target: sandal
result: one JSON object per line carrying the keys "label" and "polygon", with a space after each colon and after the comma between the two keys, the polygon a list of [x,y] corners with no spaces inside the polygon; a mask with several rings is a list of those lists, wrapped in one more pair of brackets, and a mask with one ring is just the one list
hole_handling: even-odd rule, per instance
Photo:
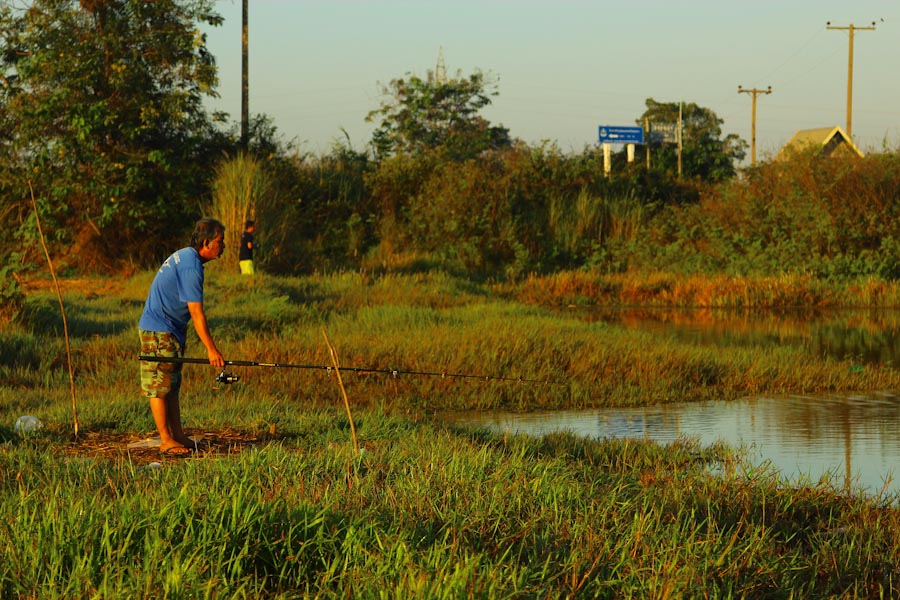
{"label": "sandal", "polygon": [[179,459],[192,457],[195,451],[188,447],[175,445],[160,451],[162,457],[177,458]]}

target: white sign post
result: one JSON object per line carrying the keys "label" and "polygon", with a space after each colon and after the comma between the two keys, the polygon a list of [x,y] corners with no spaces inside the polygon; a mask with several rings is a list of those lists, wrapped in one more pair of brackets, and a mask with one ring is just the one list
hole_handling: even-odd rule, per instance
{"label": "white sign post", "polygon": [[607,142],[602,143],[603,151],[604,173],[607,178],[608,178],[611,172],[611,144]]}

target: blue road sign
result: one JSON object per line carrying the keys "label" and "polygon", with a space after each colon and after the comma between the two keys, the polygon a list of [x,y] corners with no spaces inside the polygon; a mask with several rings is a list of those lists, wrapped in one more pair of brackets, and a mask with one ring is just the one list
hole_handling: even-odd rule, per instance
{"label": "blue road sign", "polygon": [[642,127],[636,126],[599,126],[599,141],[602,143],[642,144],[644,140],[644,131]]}

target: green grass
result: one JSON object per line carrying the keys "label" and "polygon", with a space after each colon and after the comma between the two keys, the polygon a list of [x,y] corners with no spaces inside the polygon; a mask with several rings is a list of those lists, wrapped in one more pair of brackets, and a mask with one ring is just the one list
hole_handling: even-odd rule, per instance
{"label": "green grass", "polygon": [[[754,393],[804,393],[891,389],[900,386],[900,375],[890,367],[875,365],[856,370],[857,361],[828,358],[800,344],[782,345],[744,343],[725,346],[701,345],[667,334],[645,332],[592,320],[577,311],[560,312],[495,296],[492,289],[440,274],[366,276],[353,274],[290,279],[261,276],[251,285],[241,277],[213,271],[209,277],[206,308],[216,340],[228,359],[324,366],[331,365],[323,330],[336,347],[342,366],[393,370],[485,375],[485,380],[419,376],[347,375],[346,380],[352,399],[359,404],[392,407],[415,412],[473,408],[573,408],[732,398]],[[109,292],[71,289],[65,297],[77,379],[86,404],[95,393],[103,397],[102,412],[139,401],[136,392],[137,355],[136,327],[148,278],[143,274]],[[25,304],[26,324],[6,326],[0,333],[0,382],[13,389],[41,390],[54,397],[68,387],[61,322],[50,291],[30,294]],[[316,408],[334,397],[335,385],[321,370],[233,369],[243,379],[240,393],[291,398],[290,402]],[[223,393],[211,388],[215,373],[207,367],[188,365],[187,394],[206,407]],[[205,356],[192,330],[189,334],[188,355]],[[498,381],[490,377],[548,381],[546,385]],[[779,299],[786,293],[762,280],[759,295],[772,288]],[[806,286],[796,286],[799,299],[807,298]],[[534,290],[535,282],[524,282],[521,290]],[[655,278],[642,287],[653,289]]]}
{"label": "green grass", "polygon": [[[374,597],[660,597],[811,597],[896,595],[899,513],[880,502],[837,496],[825,487],[787,488],[766,470],[745,471],[733,452],[723,447],[702,448],[686,440],[665,446],[642,442],[587,440],[564,433],[540,439],[449,429],[366,410],[356,420],[365,451],[353,456],[345,418],[337,411],[304,412],[285,407],[284,437],[232,456],[168,463],[157,469],[132,463],[125,454],[114,461],[62,456],[53,446],[66,444],[51,431],[29,441],[13,441],[0,454],[0,530],[6,542],[0,550],[0,595],[8,597],[76,598],[83,597]],[[711,475],[712,464],[724,474]]]}
{"label": "green grass", "polygon": [[[95,281],[66,289],[65,298],[75,360],[81,440],[72,440],[71,403],[60,322],[50,292],[30,292],[24,309],[28,319],[0,330],[0,547],[0,597],[25,598],[576,597],[737,597],[760,598],[897,597],[900,515],[894,497],[867,498],[835,491],[828,483],[789,485],[765,468],[746,467],[738,450],[683,440],[672,444],[583,438],[563,433],[535,439],[438,425],[429,418],[434,411],[463,408],[585,407],[733,397],[759,392],[891,389],[900,383],[893,369],[825,358],[801,345],[772,346],[745,342],[716,348],[669,335],[637,331],[498,297],[490,289],[440,274],[369,276],[347,274],[293,279],[260,276],[251,287],[246,280],[212,270],[208,278],[207,313],[215,336],[229,359],[328,365],[323,328],[346,365],[519,376],[565,381],[565,386],[418,376],[344,375],[363,453],[353,455],[349,424],[335,379],[318,370],[235,368],[243,380],[229,387],[214,384],[215,369],[187,365],[182,408],[188,432],[234,430],[257,441],[241,451],[149,466],[145,455],[129,454],[124,443],[153,431],[148,406],[138,395],[137,324],[148,274],[123,282]],[[20,414],[37,414],[46,428],[22,440],[11,428]],[[113,451],[95,454],[85,440],[113,439]],[[194,338],[188,354],[202,355]]]}

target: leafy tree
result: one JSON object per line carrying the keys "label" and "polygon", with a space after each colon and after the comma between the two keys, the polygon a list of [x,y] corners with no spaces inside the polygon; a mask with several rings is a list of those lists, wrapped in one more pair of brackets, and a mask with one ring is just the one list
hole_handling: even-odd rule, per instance
{"label": "leafy tree", "polygon": [[485,150],[510,146],[509,130],[501,126],[493,126],[478,114],[498,94],[495,82],[476,71],[467,78],[461,77],[440,80],[434,77],[423,79],[415,76],[393,80],[381,90],[386,97],[379,108],[370,112],[366,120],[370,122],[380,119],[380,124],[373,134],[372,144],[377,157],[385,157],[402,152],[414,154],[440,149],[451,159],[463,159],[476,156]]}
{"label": "leafy tree", "polygon": [[0,9],[0,135],[0,189],[6,204],[32,181],[42,214],[59,239],[92,245],[96,256],[126,249],[138,230],[148,234],[138,237],[167,244],[157,236],[181,232],[180,225],[198,207],[197,198],[210,170],[210,144],[228,145],[202,107],[202,95],[213,95],[217,80],[214,58],[208,53],[197,23],[220,24],[223,19],[213,11],[213,0],[35,0],[15,9],[8,3]]}
{"label": "leafy tree", "polygon": [[321,156],[305,155],[296,157],[289,197],[297,199],[292,205],[283,207],[283,214],[278,216],[279,256],[268,256],[268,267],[285,272],[306,272],[318,269],[342,268],[355,263],[373,243],[376,220],[371,196],[366,187],[365,178],[370,170],[370,158],[367,152],[352,149],[348,134],[344,133],[344,138],[335,138],[330,153]]}
{"label": "leafy tree", "polygon": [[[645,101],[647,109],[636,123],[643,125],[647,118],[651,124],[677,125],[680,109],[683,125],[682,148],[682,170],[686,177],[694,177],[708,181],[722,181],[733,177],[736,173],[735,163],[740,162],[746,155],[747,143],[735,134],[730,134],[722,138],[721,126],[724,121],[718,117],[714,111],[694,104],[664,103],[649,98]],[[677,148],[675,143],[664,143],[653,150],[653,163],[664,170],[673,171],[677,170]]]}

